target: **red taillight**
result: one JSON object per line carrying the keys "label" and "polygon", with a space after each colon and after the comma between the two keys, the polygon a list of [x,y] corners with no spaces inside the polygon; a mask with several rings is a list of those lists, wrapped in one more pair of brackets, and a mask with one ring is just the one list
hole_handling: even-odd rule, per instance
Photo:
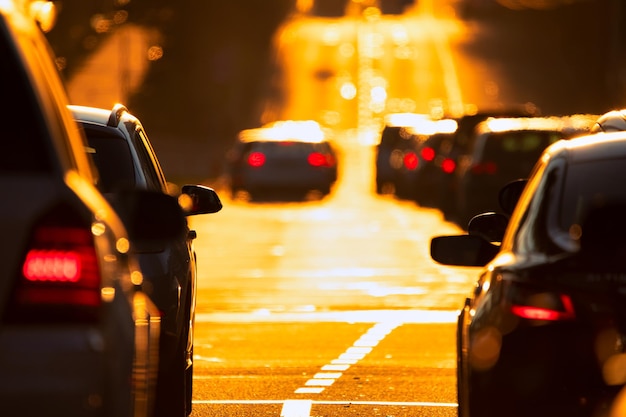
{"label": "red taillight", "polygon": [[266,159],[265,155],[261,152],[253,152],[248,155],[247,161],[250,166],[255,167],[260,167],[264,165],[266,160]]}
{"label": "red taillight", "polygon": [[403,163],[405,167],[409,170],[413,170],[417,169],[419,162],[419,160],[417,156],[414,152],[406,152],[404,155],[403,159]]}
{"label": "red taillight", "polygon": [[313,152],[308,155],[307,160],[310,165],[316,167],[331,167],[335,165],[335,161],[332,155],[325,154],[318,152]]}
{"label": "red taillight", "polygon": [[539,294],[538,296],[528,298],[527,302],[520,304],[513,304],[510,311],[517,316],[522,318],[531,320],[552,321],[570,320],[575,318],[575,314],[573,304],[570,297],[566,295]]}
{"label": "red taillight", "polygon": [[52,226],[45,224],[36,229],[25,255],[10,304],[6,312],[9,321],[25,321],[29,322],[50,321],[92,321],[97,316],[101,301],[100,287],[101,283],[100,270],[92,233],[89,228],[75,225],[67,226]]}
{"label": "red taillight", "polygon": [[455,170],[456,168],[456,164],[454,160],[449,158],[446,158],[442,163],[441,167],[444,173],[448,174],[452,174]]}
{"label": "red taillight", "polygon": [[472,173],[474,174],[481,175],[483,174],[488,175],[492,175],[496,174],[497,170],[497,164],[493,162],[486,162],[482,163],[474,164],[471,168]]}
{"label": "red taillight", "polygon": [[424,147],[421,151],[420,153],[423,160],[429,162],[435,159],[435,152],[433,148],[429,147]]}

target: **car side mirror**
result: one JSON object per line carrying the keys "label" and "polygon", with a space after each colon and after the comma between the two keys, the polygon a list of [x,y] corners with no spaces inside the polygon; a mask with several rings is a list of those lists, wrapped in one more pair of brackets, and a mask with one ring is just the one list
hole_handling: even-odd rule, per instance
{"label": "car side mirror", "polygon": [[468,234],[481,237],[491,243],[502,242],[508,223],[508,217],[499,213],[489,212],[487,213],[483,213],[475,216],[469,221],[467,231],[468,229]]}
{"label": "car side mirror", "polygon": [[481,237],[473,235],[455,235],[451,236],[439,236],[431,239],[430,254],[432,259],[443,265],[477,267],[483,266],[490,262],[499,251],[499,246],[490,243]]}
{"label": "car side mirror", "polygon": [[507,183],[500,191],[498,197],[500,206],[506,215],[511,216],[516,205],[528,181],[527,179],[520,179]]}
{"label": "car side mirror", "polygon": [[200,185],[193,185],[187,184],[182,187],[181,192],[181,197],[185,196],[190,197],[187,199],[181,198],[181,204],[187,216],[200,214],[215,213],[221,210],[223,206],[217,193],[212,188]]}

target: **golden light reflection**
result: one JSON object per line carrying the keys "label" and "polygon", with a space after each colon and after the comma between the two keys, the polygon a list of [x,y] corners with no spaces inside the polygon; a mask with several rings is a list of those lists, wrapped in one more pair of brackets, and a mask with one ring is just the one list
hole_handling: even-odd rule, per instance
{"label": "golden light reflection", "polygon": [[298,121],[292,120],[280,121],[268,124],[261,128],[247,129],[240,132],[239,137],[241,141],[256,140],[281,141],[295,139],[312,142],[319,142],[325,139],[325,134],[318,122],[311,120]]}
{"label": "golden light reflection", "polygon": [[95,236],[99,236],[103,235],[106,229],[106,227],[103,223],[99,222],[94,222],[91,227],[91,231]]}
{"label": "golden light reflection", "polygon": [[181,207],[183,211],[188,212],[192,210],[194,203],[193,205],[193,200],[190,195],[185,194],[181,194],[178,198],[178,202]]}
{"label": "golden light reflection", "polygon": [[492,368],[498,360],[502,343],[502,334],[494,327],[487,327],[479,331],[474,336],[471,342],[469,357],[470,366],[475,369],[480,370],[484,370]]}
{"label": "golden light reflection", "polygon": [[141,272],[137,270],[136,270],[131,273],[131,281],[134,285],[138,286],[142,284],[143,282],[143,276]]}
{"label": "golden light reflection", "polygon": [[116,248],[119,253],[126,253],[128,252],[130,248],[130,244],[127,238],[119,238],[116,242]]}
{"label": "golden light reflection", "polygon": [[156,61],[162,58],[164,54],[163,52],[163,48],[161,46],[155,45],[150,47],[149,46],[147,53],[147,59],[150,61]]}
{"label": "golden light reflection", "polygon": [[101,297],[104,302],[112,302],[115,296],[115,289],[111,287],[105,287],[101,289]]}
{"label": "golden light reflection", "polygon": [[107,19],[104,15],[100,14],[94,14],[91,19],[91,25],[96,33],[106,33],[110,31],[112,24],[111,20]]}
{"label": "golden light reflection", "polygon": [[334,46],[338,45],[341,39],[341,33],[340,29],[338,25],[331,25],[326,28],[323,34],[322,39],[323,44],[330,46]]}
{"label": "golden light reflection", "polygon": [[353,100],[357,95],[357,90],[356,86],[353,82],[349,81],[347,81],[342,84],[340,88],[340,93],[341,97],[347,100]]}
{"label": "golden light reflection", "polygon": [[45,32],[49,32],[54,26],[56,22],[57,16],[57,9],[52,1],[34,1],[30,4],[29,11],[31,16],[38,24],[41,29]]}
{"label": "golden light reflection", "polygon": [[626,354],[620,354],[612,355],[604,364],[602,370],[604,380],[607,385],[622,385],[626,383]]}

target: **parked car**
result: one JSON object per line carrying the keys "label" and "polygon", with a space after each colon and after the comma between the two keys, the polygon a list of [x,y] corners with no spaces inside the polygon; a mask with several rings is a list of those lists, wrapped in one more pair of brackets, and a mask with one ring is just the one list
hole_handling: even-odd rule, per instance
{"label": "parked car", "polygon": [[315,121],[279,121],[260,128],[249,129],[241,131],[235,144],[228,154],[227,168],[231,193],[237,199],[241,193],[247,193],[251,199],[260,200],[277,198],[306,198],[311,192],[318,193],[318,198],[330,194],[337,180],[337,154],[326,132]]}
{"label": "parked car", "polygon": [[[27,2],[1,1],[0,6],[0,89],[3,96],[0,107],[6,122],[3,127],[3,150],[0,154],[0,191],[4,197],[0,206],[0,400],[2,416],[147,417],[151,415],[158,356],[159,312],[142,289],[142,271],[130,248],[130,237],[143,238],[147,223],[160,222],[167,226],[155,233],[154,237],[167,240],[183,232],[184,218],[176,199],[147,192],[126,192],[118,208],[126,217],[136,219],[125,227],[117,213],[94,186],[95,173],[85,151],[86,144],[67,108],[67,97],[46,41],[37,23],[29,13],[33,10]],[[138,211],[147,204],[154,208],[139,217]]]}
{"label": "parked car", "polygon": [[[193,377],[193,325],[195,316],[197,268],[193,242],[196,232],[187,228],[179,239],[162,242],[149,239],[134,242],[134,253],[138,256],[144,277],[144,286],[161,313],[160,354],[155,415],[171,417],[188,415],[192,412],[191,404]],[[88,143],[88,149],[99,172],[98,187],[115,208],[118,204],[117,191],[128,188],[147,190],[167,195],[174,188],[167,182],[157,156],[139,119],[132,115],[124,105],[117,104],[111,110],[73,105],[69,106],[74,118],[83,129]],[[198,185],[184,185],[181,192],[191,203],[184,212],[188,216],[219,211],[222,207],[219,197],[213,189]]]}
{"label": "parked car", "polygon": [[500,198],[506,214],[486,213],[471,220],[466,235],[434,237],[431,241],[431,257],[437,262],[448,265],[480,267],[477,281],[458,316],[457,331],[457,352],[459,416],[582,416],[611,415],[612,402],[626,384],[624,365],[626,345],[626,282],[625,278],[626,192],[621,180],[626,174],[626,131],[591,135],[557,142],[543,152],[529,179],[512,183],[501,189]]}

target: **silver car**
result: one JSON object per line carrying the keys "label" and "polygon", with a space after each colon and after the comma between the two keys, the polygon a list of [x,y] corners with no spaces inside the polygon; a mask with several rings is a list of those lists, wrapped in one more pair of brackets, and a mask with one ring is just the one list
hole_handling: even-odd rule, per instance
{"label": "silver car", "polygon": [[[158,311],[142,289],[142,273],[130,252],[130,235],[139,236],[150,229],[141,222],[131,222],[126,229],[120,218],[94,186],[94,171],[85,151],[85,141],[66,106],[67,98],[40,27],[19,3],[0,2],[0,90],[3,96],[0,106],[5,122],[2,129],[3,150],[0,154],[0,191],[3,196],[0,208],[0,402],[3,416],[104,416],[126,417],[150,415],[153,401],[160,326]],[[160,214],[171,214],[171,236],[163,234],[162,238],[169,239],[185,224],[176,199],[143,193],[128,193],[123,196],[125,216],[137,217],[136,210],[152,202],[161,208],[150,221],[161,221]]]}

